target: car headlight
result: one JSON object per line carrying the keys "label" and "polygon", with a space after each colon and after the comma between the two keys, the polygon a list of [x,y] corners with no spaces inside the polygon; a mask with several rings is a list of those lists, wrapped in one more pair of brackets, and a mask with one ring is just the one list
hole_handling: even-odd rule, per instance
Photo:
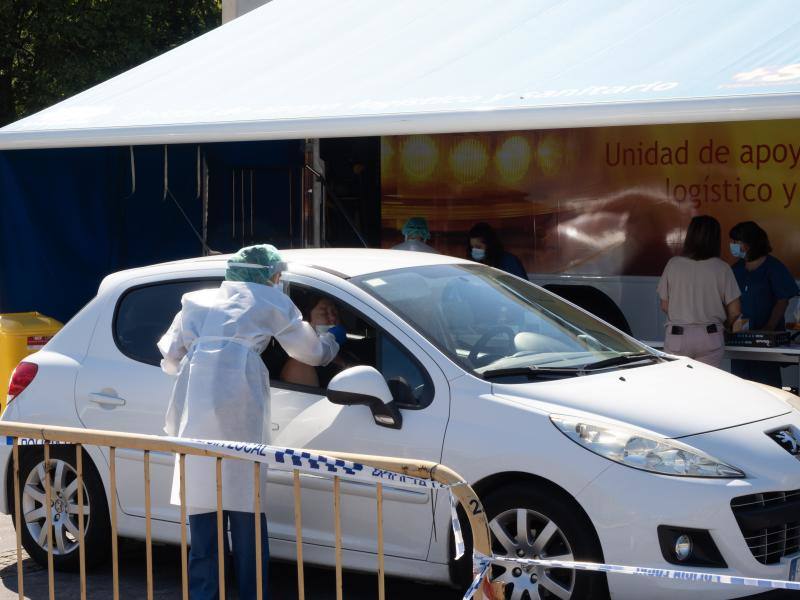
{"label": "car headlight", "polygon": [[581,418],[551,414],[550,419],[559,430],[572,440],[587,449],[603,457],[633,468],[671,476],[715,478],[741,478],[745,476],[743,472],[683,443],[649,434],[635,429],[610,424],[588,421]]}

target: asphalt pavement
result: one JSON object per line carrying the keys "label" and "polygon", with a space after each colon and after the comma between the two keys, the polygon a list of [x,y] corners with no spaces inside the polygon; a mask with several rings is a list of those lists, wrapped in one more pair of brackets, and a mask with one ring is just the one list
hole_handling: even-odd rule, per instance
{"label": "asphalt pavement", "polygon": [[[120,596],[121,600],[146,598],[146,563],[144,543],[130,540],[120,540]],[[181,598],[181,570],[180,547],[154,544],[153,553],[154,574],[154,599],[175,600]],[[0,600],[17,600],[18,594],[15,536],[10,517],[2,515],[0,519]],[[394,578],[386,578],[387,599],[413,598],[417,600],[456,600],[462,597],[457,591],[446,587],[427,585]],[[269,590],[271,599],[291,600],[297,597],[296,569],[294,564],[273,561],[270,565]],[[23,583],[24,597],[31,600],[47,600],[49,596],[47,572],[23,552]],[[335,576],[332,570],[305,567],[306,597],[313,600],[335,599]],[[377,575],[344,573],[344,597],[351,599],[373,599],[377,597]],[[112,596],[111,562],[91,571],[87,579],[87,597],[94,600],[109,600]],[[80,600],[79,578],[75,573],[55,573],[55,597],[59,600]],[[228,599],[233,600],[238,596],[229,590]],[[229,581],[229,589],[233,589],[234,583]]]}
{"label": "asphalt pavement", "polygon": [[[146,598],[146,569],[145,546],[143,542],[120,539],[120,599],[125,600]],[[154,545],[153,552],[154,600],[178,600],[181,596],[181,564],[179,547],[166,545]],[[0,514],[0,600],[18,600],[15,534],[10,517]],[[448,587],[434,586],[396,578],[386,578],[387,600],[409,599],[420,600],[461,600],[462,594]],[[296,568],[294,564],[273,561],[270,565],[269,584],[269,598],[273,600],[293,600],[297,598]],[[47,571],[32,560],[23,550],[23,572],[24,598],[31,600],[47,600],[49,596]],[[305,567],[306,597],[312,600],[333,600],[335,596],[335,575],[333,570]],[[377,597],[377,575],[344,572],[344,597],[350,600],[371,600]],[[94,600],[109,600],[112,596],[111,562],[90,572],[87,579],[87,598]],[[59,600],[80,600],[79,577],[71,573],[55,573],[55,597]],[[767,600],[800,600],[800,592],[776,591],[752,597]],[[235,600],[234,582],[228,582],[228,600]]]}

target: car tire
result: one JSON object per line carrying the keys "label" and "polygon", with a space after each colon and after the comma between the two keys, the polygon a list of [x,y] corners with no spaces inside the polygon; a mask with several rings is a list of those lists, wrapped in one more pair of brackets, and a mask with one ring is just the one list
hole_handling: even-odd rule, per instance
{"label": "car tire", "polygon": [[[76,450],[74,446],[56,445],[50,447],[50,467],[53,543],[53,568],[60,571],[77,571],[79,567],[78,535]],[[48,559],[48,543],[45,522],[44,453],[41,447],[33,448],[20,448],[20,509],[22,521],[21,530],[22,545],[31,557],[39,564],[46,567]],[[87,568],[95,566],[108,558],[110,545],[110,527],[107,502],[102,480],[85,450],[83,454],[84,508],[84,549]],[[12,518],[15,522],[13,479],[10,492]]]}
{"label": "car tire", "polygon": [[[564,492],[552,486],[525,483],[505,486],[484,494],[482,500],[491,532],[493,554],[530,558],[534,557],[593,562],[603,562],[603,555],[592,524],[577,503]],[[493,565],[491,569],[491,580],[506,583],[505,599],[524,600],[549,600],[557,598],[568,598],[575,600],[609,598],[605,574],[557,569],[534,568],[527,571]],[[471,571],[471,559],[465,557],[453,564],[451,573],[460,587],[464,587],[469,580]],[[527,533],[527,540],[519,544],[518,522],[524,522]],[[463,528],[468,556],[471,551],[471,533],[468,526]],[[555,585],[560,586],[559,594],[547,591]],[[461,514],[462,524],[466,518]]]}

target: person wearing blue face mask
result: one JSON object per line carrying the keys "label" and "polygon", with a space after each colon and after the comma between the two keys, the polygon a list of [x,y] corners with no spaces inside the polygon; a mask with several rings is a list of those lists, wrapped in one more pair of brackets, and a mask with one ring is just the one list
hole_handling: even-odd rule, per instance
{"label": "person wearing blue face mask", "polygon": [[466,250],[466,257],[477,262],[494,267],[526,280],[528,279],[526,270],[517,256],[505,250],[494,229],[488,223],[482,222],[473,226],[468,233],[468,242]]}
{"label": "person wearing blue face mask", "polygon": [[[738,260],[731,266],[742,293],[741,299],[743,318],[749,319],[749,330],[777,331],[785,328],[784,316],[789,300],[800,292],[796,282],[787,267],[779,260],[770,254],[772,250],[767,233],[753,221],[736,224],[730,231],[730,252]],[[780,364],[772,362],[733,360],[731,366],[732,373],[746,379],[778,387],[782,385]]]}

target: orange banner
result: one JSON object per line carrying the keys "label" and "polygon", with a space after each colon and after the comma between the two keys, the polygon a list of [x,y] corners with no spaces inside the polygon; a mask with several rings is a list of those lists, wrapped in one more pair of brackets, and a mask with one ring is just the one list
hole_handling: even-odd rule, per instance
{"label": "orange banner", "polygon": [[497,229],[507,249],[520,257],[529,272],[659,276],[667,259],[679,252],[690,218],[704,213],[718,218],[723,230],[723,259],[734,262],[728,251],[727,231],[739,221],[754,220],[768,232],[776,256],[787,264],[796,277],[800,275],[800,121],[764,121],[735,123],[672,125],[385,137],[382,141],[382,240],[387,248],[403,240],[399,231],[407,218],[418,215],[427,218],[432,234],[431,244],[443,253],[466,256],[466,233],[475,222],[487,221]]}

